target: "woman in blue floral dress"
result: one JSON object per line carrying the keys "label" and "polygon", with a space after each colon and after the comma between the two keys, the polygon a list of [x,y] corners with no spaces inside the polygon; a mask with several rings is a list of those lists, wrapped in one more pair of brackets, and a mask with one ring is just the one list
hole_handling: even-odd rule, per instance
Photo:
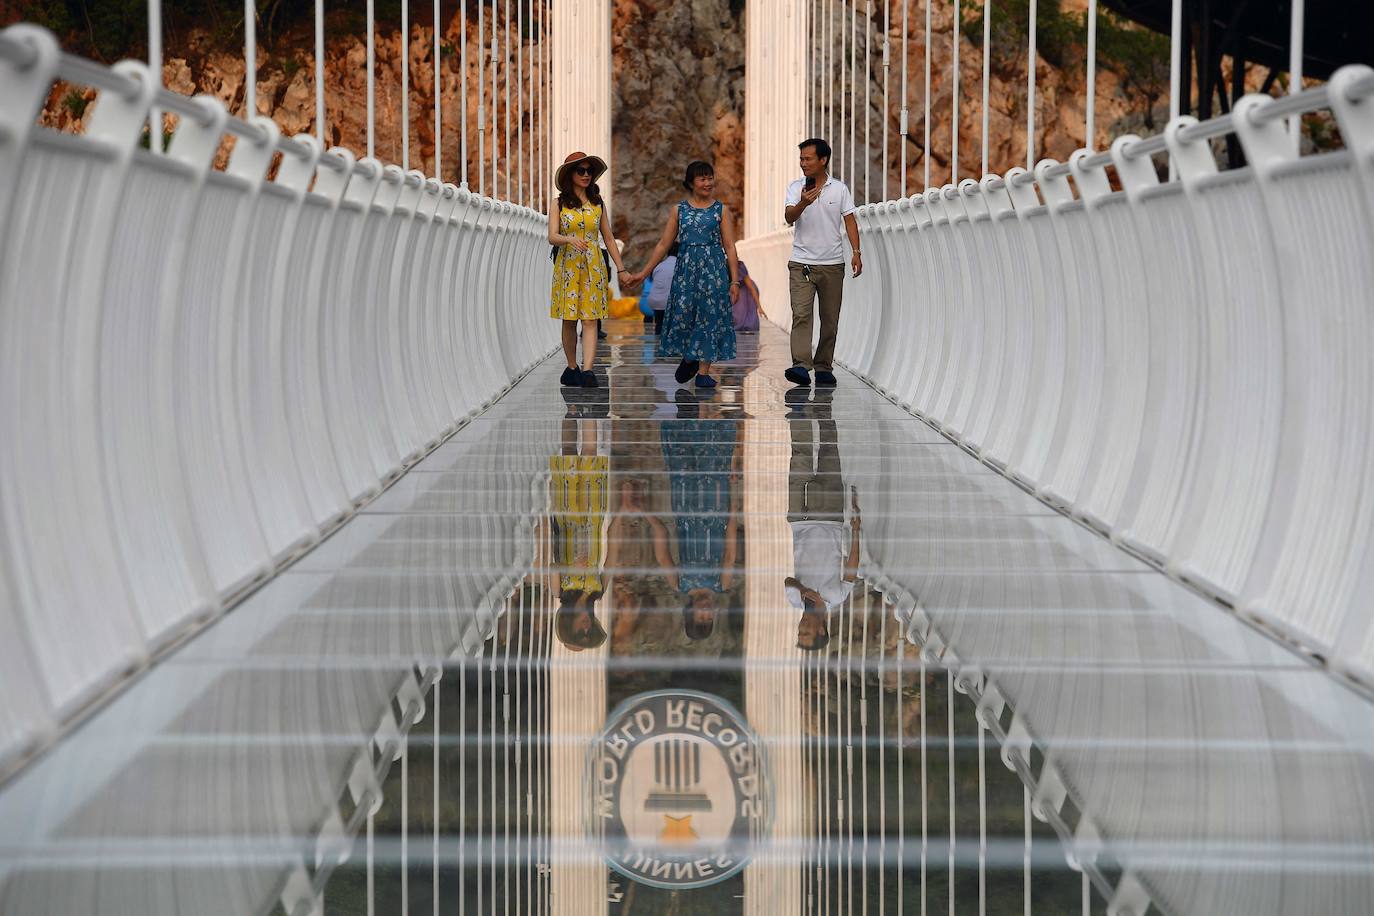
{"label": "woman in blue floral dress", "polygon": [[684,186],[690,194],[667,219],[662,236],[644,269],[626,278],[631,286],[641,281],[665,257],[674,241],[680,246],[657,352],[660,357],[679,357],[681,361],[674,376],[681,385],[694,377],[697,388],[715,388],[719,381],[710,373],[714,363],[735,358],[736,344],[732,308],[740,293],[734,217],[715,197],[714,171],[710,164],[696,160],[688,166]]}

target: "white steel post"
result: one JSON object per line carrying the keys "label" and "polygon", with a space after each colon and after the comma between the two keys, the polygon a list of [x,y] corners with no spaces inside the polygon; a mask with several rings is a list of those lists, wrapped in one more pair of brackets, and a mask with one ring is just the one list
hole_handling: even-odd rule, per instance
{"label": "white steel post", "polygon": [[[1291,0],[1290,42],[1289,57],[1289,95],[1296,94],[1302,90],[1303,74],[1305,0]],[[1293,154],[1298,155],[1301,149],[1301,136],[1302,118],[1300,114],[1290,116],[1288,123]]]}

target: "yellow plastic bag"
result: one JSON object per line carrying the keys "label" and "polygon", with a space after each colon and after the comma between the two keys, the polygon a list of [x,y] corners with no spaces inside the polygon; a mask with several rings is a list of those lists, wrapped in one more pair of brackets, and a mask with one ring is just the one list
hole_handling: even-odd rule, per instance
{"label": "yellow plastic bag", "polygon": [[621,319],[639,317],[638,296],[612,298],[609,303],[609,316],[613,319]]}

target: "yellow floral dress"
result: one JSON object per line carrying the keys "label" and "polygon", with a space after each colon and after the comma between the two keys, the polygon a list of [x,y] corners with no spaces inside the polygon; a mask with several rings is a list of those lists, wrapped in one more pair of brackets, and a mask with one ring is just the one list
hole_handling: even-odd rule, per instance
{"label": "yellow floral dress", "polygon": [[581,320],[604,319],[608,317],[608,277],[605,262],[598,245],[602,207],[594,204],[587,204],[577,209],[565,208],[560,209],[560,234],[575,237],[587,243],[589,251],[580,253],[571,244],[559,247],[554,266],[551,305],[551,318],[565,320]]}

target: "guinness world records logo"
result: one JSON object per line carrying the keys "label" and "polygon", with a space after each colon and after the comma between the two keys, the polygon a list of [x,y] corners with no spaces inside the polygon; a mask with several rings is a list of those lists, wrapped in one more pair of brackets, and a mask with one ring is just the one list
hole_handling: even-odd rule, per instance
{"label": "guinness world records logo", "polygon": [[661,690],[640,694],[621,703],[611,714],[590,754],[591,833],[602,842],[607,863],[616,871],[636,881],[659,887],[682,889],[709,886],[733,876],[746,865],[755,843],[765,835],[772,818],[771,780],[764,751],[751,727],[732,705],[720,697],[691,690]]}

